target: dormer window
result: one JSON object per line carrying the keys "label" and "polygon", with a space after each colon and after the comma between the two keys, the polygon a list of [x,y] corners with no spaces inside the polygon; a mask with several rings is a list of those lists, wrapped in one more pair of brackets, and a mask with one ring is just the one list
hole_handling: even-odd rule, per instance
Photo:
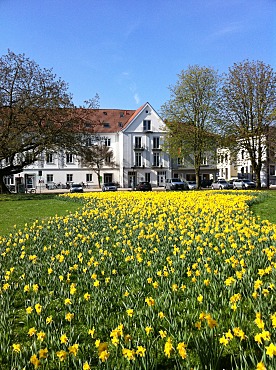
{"label": "dormer window", "polygon": [[143,123],[143,131],[151,131],[151,120],[144,120]]}
{"label": "dormer window", "polygon": [[110,123],[103,123],[103,127],[108,128],[110,127]]}

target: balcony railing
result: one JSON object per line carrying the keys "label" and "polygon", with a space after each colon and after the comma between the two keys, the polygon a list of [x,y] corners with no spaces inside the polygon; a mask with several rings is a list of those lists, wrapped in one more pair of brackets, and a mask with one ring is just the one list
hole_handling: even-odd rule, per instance
{"label": "balcony railing", "polygon": [[132,148],[136,151],[144,151],[145,149],[146,148],[142,145],[134,145],[134,148]]}

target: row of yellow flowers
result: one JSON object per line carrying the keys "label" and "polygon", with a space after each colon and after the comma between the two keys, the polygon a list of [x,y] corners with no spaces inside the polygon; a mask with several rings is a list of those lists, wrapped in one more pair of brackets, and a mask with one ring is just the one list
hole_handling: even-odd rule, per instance
{"label": "row of yellow flowers", "polygon": [[156,193],[144,194],[132,192],[69,194],[61,196],[66,200],[73,198],[81,201],[78,212],[35,223],[0,239],[1,260],[0,311],[0,369],[64,369],[152,369],[160,367],[171,369],[276,369],[276,322],[275,281],[276,227],[267,221],[261,221],[251,213],[248,204],[258,193],[218,193],[204,192]]}

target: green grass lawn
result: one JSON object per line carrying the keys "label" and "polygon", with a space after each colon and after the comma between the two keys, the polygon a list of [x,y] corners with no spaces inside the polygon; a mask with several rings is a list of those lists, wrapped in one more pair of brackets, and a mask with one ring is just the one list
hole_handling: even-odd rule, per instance
{"label": "green grass lawn", "polygon": [[251,207],[251,209],[256,216],[259,215],[262,220],[266,219],[275,224],[276,224],[276,191],[274,190],[269,190],[271,191],[266,191],[262,194],[261,195],[259,199],[259,202],[254,203]]}
{"label": "green grass lawn", "polygon": [[30,224],[37,219],[42,220],[56,215],[61,216],[65,215],[69,212],[74,212],[82,205],[78,202],[66,201],[62,200],[56,195],[26,195],[28,194],[17,195],[11,194],[13,195],[0,195],[0,235],[6,235],[14,230],[14,225],[16,225],[18,230],[26,224]]}
{"label": "green grass lawn", "polygon": [[[13,231],[16,224],[17,228],[22,228],[26,223],[30,224],[37,219],[45,219],[54,215],[62,216],[69,212],[74,212],[80,207],[80,203],[71,201],[63,201],[56,195],[50,194],[52,195],[27,194],[17,195],[11,194],[13,195],[0,195],[0,235],[4,235]],[[258,201],[250,207],[256,216],[259,215],[263,219],[267,219],[271,222],[276,224],[276,191],[269,191],[261,193]]]}

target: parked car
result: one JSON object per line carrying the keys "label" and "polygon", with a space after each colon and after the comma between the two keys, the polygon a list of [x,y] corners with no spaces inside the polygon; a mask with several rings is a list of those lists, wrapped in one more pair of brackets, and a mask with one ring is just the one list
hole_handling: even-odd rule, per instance
{"label": "parked car", "polygon": [[233,181],[233,188],[234,190],[243,189],[255,189],[256,187],[256,186],[255,182],[251,181],[247,179],[237,179]]}
{"label": "parked car", "polygon": [[73,183],[70,188],[70,193],[83,193],[83,188],[82,184],[78,183]]}
{"label": "parked car", "polygon": [[197,188],[196,181],[187,181],[188,186],[190,190],[193,190]]}
{"label": "parked car", "polygon": [[231,189],[233,189],[233,182],[236,180],[234,179],[230,179],[228,182]]}
{"label": "parked car", "polygon": [[211,186],[212,189],[217,190],[230,189],[233,187],[225,180],[218,180],[214,182],[213,182]]}
{"label": "parked car", "polygon": [[117,191],[117,186],[114,182],[110,182],[108,183],[104,183],[102,186],[102,191]]}
{"label": "parked car", "polygon": [[213,180],[212,179],[210,180],[203,179],[201,182],[201,188],[210,188],[212,184]]}
{"label": "parked car", "polygon": [[173,178],[171,179],[166,179],[165,185],[165,189],[166,191],[171,190],[189,190],[188,183],[185,181],[183,181],[178,178]]}
{"label": "parked car", "polygon": [[139,182],[137,186],[136,185],[136,190],[143,191],[152,191],[152,187],[150,183],[151,182]]}

